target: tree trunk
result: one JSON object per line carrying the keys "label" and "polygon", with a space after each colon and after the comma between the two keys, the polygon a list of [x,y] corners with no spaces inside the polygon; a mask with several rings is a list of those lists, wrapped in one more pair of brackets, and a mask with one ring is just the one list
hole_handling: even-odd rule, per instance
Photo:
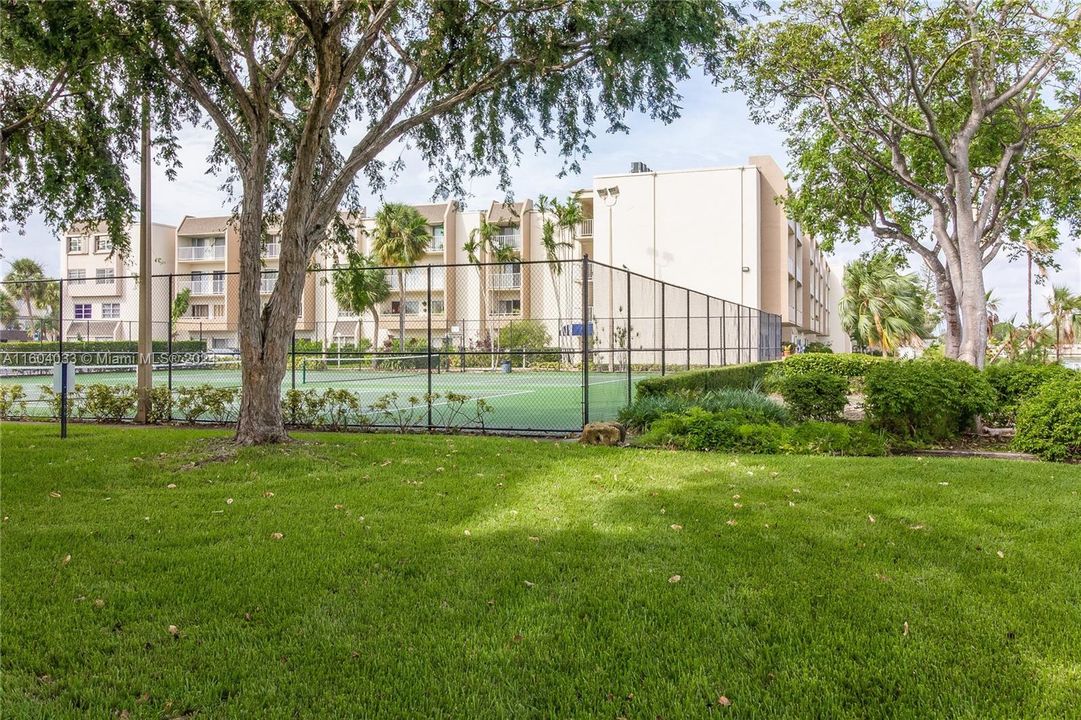
{"label": "tree trunk", "polygon": [[1030,325],[1033,321],[1032,304],[1032,254],[1030,249],[1027,253],[1027,320]]}
{"label": "tree trunk", "polygon": [[986,293],[983,278],[982,258],[971,224],[960,222],[958,229],[958,242],[961,265],[962,284],[960,302],[962,338],[958,359],[982,369],[986,360],[987,332]]}

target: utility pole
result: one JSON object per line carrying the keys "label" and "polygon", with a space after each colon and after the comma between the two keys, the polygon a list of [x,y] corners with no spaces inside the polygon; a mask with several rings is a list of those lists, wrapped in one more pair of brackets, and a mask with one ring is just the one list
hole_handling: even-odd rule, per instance
{"label": "utility pole", "polygon": [[137,371],[138,403],[136,421],[146,423],[150,419],[152,378],[152,263],[150,198],[151,192],[150,159],[150,124],[149,97],[145,93],[142,100],[141,165],[140,190],[140,234],[138,292],[139,321]]}

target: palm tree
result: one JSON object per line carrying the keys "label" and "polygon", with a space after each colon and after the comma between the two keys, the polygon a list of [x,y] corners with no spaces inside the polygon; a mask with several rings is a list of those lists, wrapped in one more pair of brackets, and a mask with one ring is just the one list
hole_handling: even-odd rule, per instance
{"label": "palm tree", "polygon": [[376,266],[372,257],[350,250],[348,256],[348,266],[335,269],[333,277],[334,287],[334,296],[340,307],[361,316],[367,311],[372,314],[374,324],[373,347],[378,347],[379,316],[378,311],[379,305],[387,300],[392,292],[385,272]]}
{"label": "palm tree", "polygon": [[5,329],[9,329],[17,323],[19,315],[15,303],[9,294],[4,290],[0,290],[0,323]]}
{"label": "palm tree", "polygon": [[39,263],[29,258],[21,258],[11,262],[11,269],[5,278],[8,287],[13,296],[20,297],[26,305],[28,330],[33,318],[33,302],[41,297],[45,283],[40,282],[45,279],[42,267]]}
{"label": "palm tree", "polygon": [[1040,220],[1022,236],[1022,243],[1027,256],[1027,320],[1030,325],[1034,322],[1033,309],[1033,265],[1035,264],[1041,276],[1046,277],[1047,273],[1046,265],[1041,259],[1058,247],[1057,230],[1053,222],[1045,220]]}
{"label": "palm tree", "polygon": [[1073,295],[1066,286],[1053,286],[1051,296],[1048,302],[1048,313],[1055,330],[1055,349],[1056,361],[1061,360],[1061,345],[1074,343],[1075,333],[1081,325],[1081,296]]}
{"label": "palm tree", "polygon": [[[559,344],[562,348],[562,296],[559,285],[559,278],[563,271],[562,258],[565,251],[573,248],[573,243],[567,240],[567,233],[578,225],[582,219],[582,209],[573,196],[567,199],[566,203],[561,203],[556,199],[540,195],[538,209],[543,215],[550,211],[556,216],[555,222],[546,218],[542,225],[541,241],[547,261],[555,295]],[[560,352],[560,362],[563,357]],[[556,233],[559,229],[558,240]]]}
{"label": "palm tree", "polygon": [[478,227],[470,231],[469,238],[463,245],[469,263],[477,266],[480,292],[480,314],[482,325],[487,323],[487,268],[484,264],[488,256],[496,249],[495,238],[499,233],[501,229],[499,225],[488,222],[486,213],[482,212]]}
{"label": "palm tree", "polygon": [[40,284],[41,290],[35,304],[39,310],[45,310],[48,321],[40,324],[43,340],[46,336],[45,330],[51,335],[51,339],[55,339],[59,323],[61,298],[60,293],[60,284],[56,282],[46,282]]}
{"label": "palm tree", "polygon": [[414,267],[423,256],[431,241],[431,235],[425,219],[414,207],[400,203],[386,203],[375,216],[375,226],[372,232],[373,239],[372,252],[381,264],[398,268],[397,272],[399,289],[399,350],[405,350],[405,268]]}
{"label": "palm tree", "polygon": [[844,295],[839,304],[842,326],[859,346],[878,349],[887,354],[895,352],[900,346],[928,333],[927,322],[926,296],[915,274],[903,274],[898,271],[899,262],[896,257],[885,253],[878,253],[852,262],[846,267],[844,277]]}

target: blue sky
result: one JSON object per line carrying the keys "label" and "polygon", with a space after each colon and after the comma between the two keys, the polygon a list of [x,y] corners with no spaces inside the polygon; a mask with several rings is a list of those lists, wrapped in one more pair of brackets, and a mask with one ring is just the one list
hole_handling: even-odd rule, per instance
{"label": "blue sky", "polygon": [[[772,154],[785,169],[789,165],[779,130],[750,122],[742,95],[722,92],[705,79],[694,78],[682,84],[683,110],[681,118],[668,127],[639,114],[629,118],[630,134],[609,134],[598,128],[591,154],[581,162],[582,174],[558,179],[561,159],[553,154],[526,154],[513,173],[515,197],[537,197],[540,193],[562,195],[574,189],[591,185],[592,176],[628,170],[632,161],[640,160],[656,170],[667,170],[743,164],[749,155]],[[160,168],[154,168],[152,213],[154,221],[176,225],[184,215],[211,215],[228,213],[227,200],[216,177],[208,174],[207,156],[212,138],[211,131],[195,127],[181,134],[181,167],[176,182],[168,182]],[[6,272],[8,261],[27,255],[40,261],[50,275],[58,273],[59,263],[57,236],[37,218],[22,228],[10,228],[0,236],[4,261],[0,262],[0,272]],[[999,257],[986,272],[987,285],[1001,301],[1003,318],[1015,314],[1023,320],[1026,293],[1024,264]],[[409,202],[425,202],[432,196],[426,166],[409,148],[398,147],[388,150],[387,158],[402,154],[407,166],[397,181],[386,190],[385,199]],[[1078,239],[1067,236],[1057,258],[1063,270],[1051,274],[1051,282],[1081,290],[1081,255],[1077,254]],[[465,201],[469,207],[479,207],[501,196],[494,177],[474,178]],[[871,246],[866,240],[859,244],[839,247],[830,262],[840,266]],[[1036,312],[1043,312],[1049,284],[1035,288]],[[362,196],[368,208],[378,207],[383,199],[362,191]],[[134,166],[129,175],[136,178]]]}

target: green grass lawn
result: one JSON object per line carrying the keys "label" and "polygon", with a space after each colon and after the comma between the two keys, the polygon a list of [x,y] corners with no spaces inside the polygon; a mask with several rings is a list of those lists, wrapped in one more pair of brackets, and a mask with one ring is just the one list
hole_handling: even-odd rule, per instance
{"label": "green grass lawn", "polygon": [[1081,467],[1003,461],[757,457],[580,447],[574,444],[474,437],[298,434],[302,441],[285,448],[230,450],[221,431],[73,426],[67,442],[56,438],[56,425],[2,425],[2,531],[2,706],[3,718],[593,717],[610,718],[762,717],[1060,718],[1081,716]]}

